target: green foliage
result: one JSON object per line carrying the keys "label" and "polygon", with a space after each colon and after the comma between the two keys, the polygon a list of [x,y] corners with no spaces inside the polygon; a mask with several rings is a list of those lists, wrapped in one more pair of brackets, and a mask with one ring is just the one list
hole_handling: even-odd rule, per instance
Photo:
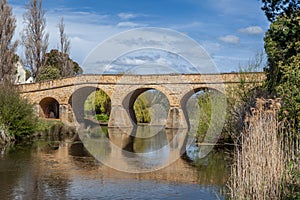
{"label": "green foliage", "polygon": [[26,69],[25,72],[26,72],[26,76],[25,80],[29,80],[27,79],[31,77],[31,73],[30,70]]}
{"label": "green foliage", "polygon": [[[81,74],[82,74],[82,70],[80,66],[74,61],[69,58],[69,55],[65,55],[67,59],[67,65],[65,66],[62,57],[62,53],[55,49],[52,49],[50,52],[45,54],[46,61],[44,65],[41,69],[37,77],[37,81],[52,80],[57,79],[63,77],[75,76]],[[63,76],[63,71],[65,71],[65,73]],[[65,68],[63,69],[64,66]]]}
{"label": "green foliage", "polygon": [[201,92],[201,93],[198,98],[199,112],[199,121],[197,135],[197,139],[198,141],[202,141],[204,138],[209,127],[211,119],[212,109],[212,98],[209,90],[208,90]]}
{"label": "green foliage", "polygon": [[29,135],[35,131],[36,125],[36,117],[33,112],[33,109],[31,105],[27,103],[26,99],[21,98],[17,91],[14,90],[13,86],[7,85],[0,85],[0,105],[1,103],[0,112],[0,128],[4,130],[8,136],[18,139],[20,139],[24,136]]}
{"label": "green foliage", "polygon": [[[269,92],[282,99],[281,108],[281,119],[284,123],[284,127],[287,133],[287,139],[293,142],[284,144],[284,151],[291,151],[287,157],[296,153],[296,157],[299,156],[299,149],[293,150],[299,144],[300,122],[300,4],[299,0],[292,0],[288,1],[282,0],[274,0],[270,2],[279,2],[276,4],[270,4],[270,14],[266,13],[268,18],[275,16],[271,19],[272,23],[266,34],[265,39],[265,49],[268,56],[268,68],[266,69],[267,75],[266,85]],[[290,190],[284,193],[291,195],[285,199],[300,199],[299,192],[295,192],[295,188],[299,190],[299,184],[294,177],[290,177],[286,182],[287,188],[283,188],[283,190]],[[295,174],[299,174],[300,165],[296,160],[291,160],[291,164],[297,167],[292,167],[290,173]],[[280,6],[277,4],[283,4]],[[290,163],[286,163],[287,166]],[[285,133],[280,133],[281,135]]]}
{"label": "green foliage", "polygon": [[83,72],[82,68],[81,68],[77,62],[73,61],[72,62],[73,68],[74,76],[82,74]]}
{"label": "green foliage", "polygon": [[263,5],[262,8],[262,9],[265,13],[268,20],[272,22],[276,20],[277,17],[282,15],[284,14],[288,15],[288,16],[292,14],[297,10],[299,9],[300,5],[300,4],[299,0],[262,0]]}
{"label": "green foliage", "polygon": [[45,81],[49,80],[53,80],[61,78],[60,70],[57,68],[53,66],[49,65],[47,66],[43,66],[38,76],[37,77],[37,82]]}
{"label": "green foliage", "polygon": [[106,122],[109,120],[109,119],[111,107],[111,101],[109,97],[105,92],[101,90],[97,90],[89,95],[86,100],[84,106],[84,110],[85,110],[87,115],[91,115],[94,111],[96,114],[95,118],[99,121]]}
{"label": "green foliage", "polygon": [[90,112],[88,111],[92,111],[96,110],[93,108],[95,108],[94,101],[95,97],[95,93],[91,93],[87,98],[85,101],[84,106],[84,110]]}
{"label": "green foliage", "polygon": [[[210,127],[210,131],[214,132],[214,130],[218,130],[219,126],[224,124],[220,124],[220,119],[219,117],[223,114],[219,113],[223,108],[222,107],[226,106],[225,100],[226,101],[225,95],[215,90],[210,89],[206,89],[201,91],[199,95],[197,97],[197,101],[199,108],[199,113],[197,113],[198,117],[198,128],[196,136],[197,142],[202,142],[205,138],[207,142],[215,140],[214,139],[215,135],[208,133]],[[222,135],[223,139],[229,138],[225,135],[225,131]],[[217,111],[218,113],[214,113],[213,111]]]}
{"label": "green foliage", "polygon": [[134,104],[134,109],[136,117],[138,123],[149,123],[151,121],[150,112],[147,99],[145,95],[145,93],[143,93],[137,98]]}
{"label": "green foliage", "polygon": [[100,90],[99,90],[95,92],[95,96],[94,103],[96,114],[105,114],[109,116],[111,108],[111,101],[109,97],[104,91]]}
{"label": "green foliage", "polygon": [[282,83],[276,87],[276,91],[278,95],[282,98],[282,113],[283,111],[282,117],[286,117],[289,121],[290,125],[294,128],[299,131],[300,125],[300,54],[291,58],[292,62],[289,64],[285,64],[281,62],[279,64],[279,68],[285,71],[283,75],[282,76]]}
{"label": "green foliage", "polygon": [[239,138],[242,131],[244,127],[244,122],[246,115],[255,104],[256,98],[261,97],[267,97],[268,93],[262,86],[262,82],[264,81],[264,77],[257,76],[256,72],[262,71],[265,56],[263,52],[257,52],[250,60],[249,58],[248,64],[240,67],[239,76],[240,74],[239,83],[237,84],[231,85],[226,88],[227,112],[225,125],[223,129],[222,136],[226,139],[233,140],[229,142],[235,142]]}
{"label": "green foliage", "polygon": [[95,118],[97,118],[95,119],[101,122],[108,122],[109,118],[109,115],[105,114],[96,114]]}
{"label": "green foliage", "polygon": [[56,126],[60,126],[62,127],[64,125],[63,122],[54,120],[50,120],[40,119],[38,121],[37,119],[36,130],[38,132],[42,132],[44,133],[49,131],[52,127]]}
{"label": "green foliage", "polygon": [[265,39],[265,49],[268,56],[268,67],[265,69],[267,73],[267,78],[266,83],[269,91],[274,94],[277,86],[283,83],[287,79],[282,79],[283,74],[286,73],[286,69],[284,67],[280,67],[280,63],[284,63],[285,66],[290,64],[294,62],[293,56],[297,56],[300,52],[300,8],[292,16],[284,15],[280,17],[275,21],[271,24],[269,29],[266,33]]}
{"label": "green foliage", "polygon": [[265,38],[265,47],[268,58],[268,68],[266,69],[267,75],[266,85],[270,93],[281,98],[283,103],[282,108],[283,113],[287,114],[280,117],[287,117],[290,123],[295,129],[296,133],[299,131],[300,111],[300,92],[299,88],[300,78],[299,74],[300,74],[299,62],[300,56],[300,8],[293,13],[288,15],[285,14],[277,18],[270,26],[270,28],[267,32]]}

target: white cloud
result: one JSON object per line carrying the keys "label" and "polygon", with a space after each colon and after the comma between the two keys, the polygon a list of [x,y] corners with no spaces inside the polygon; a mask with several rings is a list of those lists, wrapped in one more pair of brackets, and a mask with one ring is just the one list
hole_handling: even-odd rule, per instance
{"label": "white cloud", "polygon": [[225,35],[227,36],[219,37],[219,41],[220,40],[226,43],[233,44],[239,44],[240,40],[239,37],[232,35]]}
{"label": "white cloud", "polygon": [[120,18],[123,20],[127,20],[130,19],[135,18],[139,15],[131,13],[119,13],[118,16]]}
{"label": "white cloud", "polygon": [[247,34],[255,35],[255,34],[259,35],[257,34],[263,34],[264,32],[264,30],[259,26],[250,26],[245,28],[239,29],[239,32]]}
{"label": "white cloud", "polygon": [[123,27],[134,28],[138,27],[147,26],[145,24],[141,24],[127,21],[125,22],[119,22],[117,25],[117,27]]}
{"label": "white cloud", "polygon": [[[227,24],[214,26],[203,21],[193,21],[182,24],[175,20],[167,23],[153,19],[142,11],[138,13],[123,12],[118,14],[112,13],[110,10],[98,12],[91,9],[82,9],[88,12],[80,12],[71,8],[60,7],[53,9],[48,9],[46,13],[47,21],[47,31],[50,35],[49,42],[49,49],[58,47],[59,39],[57,24],[61,16],[64,16],[66,27],[66,33],[69,37],[71,41],[71,57],[80,64],[85,64],[84,60],[96,46],[116,34],[132,28],[145,27],[154,25],[168,27],[185,33],[194,37],[196,41],[204,40],[203,47],[212,56],[219,56],[223,51],[230,52],[229,48],[235,48],[240,42],[240,38],[233,35],[222,35],[218,38],[217,34],[229,31],[233,29],[238,31],[238,33],[249,34],[261,34],[262,28],[267,28],[258,21],[254,24],[262,26],[251,26],[247,27],[247,24],[253,24],[253,21],[247,21],[243,24],[235,23],[233,27],[227,26]],[[104,54],[111,54],[115,49],[110,46],[116,45],[120,50],[126,46],[138,47],[142,46],[151,47],[157,47],[169,49],[189,59],[193,65],[198,66],[198,64],[206,61],[199,61],[199,56],[193,48],[189,48],[192,44],[186,44],[186,40],[182,41],[177,39],[163,38],[158,34],[146,35],[141,38],[142,32],[129,39],[125,38],[106,47]],[[239,14],[253,16],[250,11],[249,6],[255,7],[257,5],[245,1],[231,0],[212,0],[214,6],[221,10],[220,15],[228,13],[235,16]],[[237,59],[248,58],[249,54],[243,55],[232,58],[227,61],[225,55],[224,58],[217,57],[217,64],[227,70],[240,64]],[[22,15],[24,12],[24,6],[13,6],[14,13],[17,18],[17,26],[15,39],[20,39],[20,33],[23,27],[23,23]],[[129,58],[123,62],[132,65],[140,65],[147,64],[144,59],[131,60]],[[151,63],[166,66],[175,66],[177,63],[170,65],[166,62],[170,59],[160,58]],[[256,47],[261,44],[254,43],[251,39],[248,45]],[[144,22],[139,20],[140,17],[147,19],[150,24],[144,24]],[[248,42],[246,37],[241,47],[238,51],[243,50],[246,42]],[[21,45],[17,53],[23,54]],[[93,73],[94,71],[85,69],[85,72]],[[198,3],[200,2],[196,0],[186,0]],[[179,65],[176,69],[182,68]],[[202,56],[207,56],[204,52]],[[255,15],[256,20],[259,18]],[[239,6],[231,6],[233,5],[241,5]],[[165,36],[170,38],[170,35]]]}

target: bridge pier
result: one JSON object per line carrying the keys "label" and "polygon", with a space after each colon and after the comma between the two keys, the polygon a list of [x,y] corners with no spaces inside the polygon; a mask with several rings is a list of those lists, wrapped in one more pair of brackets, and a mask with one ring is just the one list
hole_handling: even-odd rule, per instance
{"label": "bridge pier", "polygon": [[59,108],[60,118],[63,123],[69,124],[73,124],[74,122],[74,118],[71,105],[67,104],[60,104]]}
{"label": "bridge pier", "polygon": [[168,115],[166,122],[166,128],[169,129],[173,128],[174,129],[188,129],[189,127],[187,121],[187,120],[182,109],[182,108],[177,107],[173,106],[170,106],[170,107]]}
{"label": "bridge pier", "polygon": [[130,119],[129,109],[125,109],[122,105],[112,105],[111,108],[110,119],[109,117],[108,127],[115,127],[126,128],[130,128],[134,127],[134,124],[131,118]]}
{"label": "bridge pier", "polygon": [[[108,124],[108,127],[130,128],[134,127],[135,124],[130,113],[131,112],[130,110],[125,108],[121,105],[112,105],[111,110],[110,116]],[[189,127],[187,121],[187,120],[182,109],[177,107],[170,107],[168,114],[168,115],[165,126],[168,129],[188,129]]]}

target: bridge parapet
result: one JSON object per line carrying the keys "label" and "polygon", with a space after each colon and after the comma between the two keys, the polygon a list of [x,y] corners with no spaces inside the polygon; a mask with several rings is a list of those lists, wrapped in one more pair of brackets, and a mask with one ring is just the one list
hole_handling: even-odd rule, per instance
{"label": "bridge parapet", "polygon": [[154,75],[129,75],[117,74],[91,75],[89,74],[72,77],[37,83],[25,84],[21,84],[17,86],[21,93],[32,92],[42,90],[48,90],[52,88],[71,87],[75,85],[90,84],[114,84],[141,84],[139,85],[148,84],[173,84],[180,83],[180,81],[184,81],[184,83],[194,84],[197,83],[203,83],[212,84],[220,82],[226,84],[230,83],[234,84],[239,83],[241,79],[245,79],[246,82],[252,82],[253,80],[261,82],[265,79],[265,74],[261,72],[254,72],[252,73],[233,73],[211,74],[176,74]]}
{"label": "bridge parapet", "polygon": [[[155,89],[163,93],[169,99],[170,107],[169,116],[165,125],[170,128],[186,128],[187,124],[182,108],[183,100],[187,95],[196,91],[200,88],[210,88],[218,90],[224,94],[227,86],[238,84],[242,79],[245,83],[262,82],[265,78],[264,73],[224,73],[222,74],[172,74],[150,75],[136,75],[116,74],[94,75],[85,75],[32,84],[25,84],[17,86],[21,95],[26,98],[35,105],[36,112],[41,116],[47,116],[46,110],[50,110],[41,105],[42,100],[46,98],[53,98],[59,106],[59,117],[63,122],[70,123],[74,123],[74,117],[78,121],[77,116],[74,116],[74,109],[79,108],[76,113],[83,112],[83,106],[85,99],[90,93],[98,88],[106,92],[111,99],[112,107],[112,113],[109,124],[112,126],[122,127],[123,126],[132,126],[132,115],[133,103],[138,96],[143,92],[149,89]],[[78,101],[75,107],[74,101]]]}

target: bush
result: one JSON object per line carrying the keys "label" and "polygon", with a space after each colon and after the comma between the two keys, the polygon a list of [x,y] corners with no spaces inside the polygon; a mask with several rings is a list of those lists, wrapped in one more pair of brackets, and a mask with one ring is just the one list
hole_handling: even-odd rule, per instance
{"label": "bush", "polygon": [[2,140],[18,140],[25,136],[29,135],[35,131],[36,125],[35,123],[37,118],[34,114],[32,105],[28,104],[28,102],[20,96],[16,90],[14,89],[12,85],[6,84],[2,84],[0,87],[0,105],[1,103],[0,112],[0,129],[2,133]]}
{"label": "bush", "polygon": [[109,118],[110,117],[106,114],[96,114],[95,118],[99,121],[104,122],[108,122]]}

